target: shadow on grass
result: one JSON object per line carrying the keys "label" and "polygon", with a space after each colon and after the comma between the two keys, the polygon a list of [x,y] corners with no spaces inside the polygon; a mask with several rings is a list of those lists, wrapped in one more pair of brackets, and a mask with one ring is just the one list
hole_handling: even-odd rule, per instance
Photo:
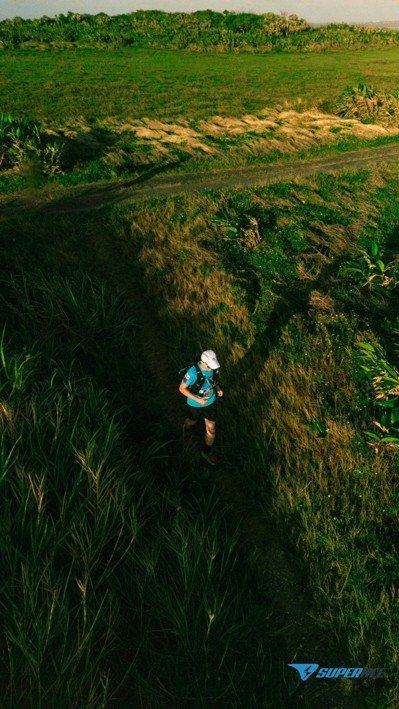
{"label": "shadow on grass", "polygon": [[[243,412],[259,405],[259,401],[249,398],[236,407],[229,401],[228,392],[221,414],[224,427],[232,433],[235,429],[240,437],[232,455],[228,449],[225,463],[218,469],[213,469],[211,474],[233,516],[242,524],[245,558],[256,557],[257,579],[266,603],[272,607],[278,618],[273,646],[273,663],[276,683],[292,690],[292,706],[301,707],[323,706],[333,708],[344,707],[345,699],[339,688],[309,682],[293,689],[292,677],[286,677],[285,664],[293,657],[311,658],[327,666],[335,665],[338,642],[326,639],[325,635],[310,618],[311,593],[299,567],[295,552],[290,547],[287,539],[282,538],[280,533],[267,522],[265,510],[260,514],[252,509],[254,498],[246,483],[245,469],[253,441],[250,434],[242,434],[239,423]],[[159,302],[157,293],[151,291],[151,286],[140,267],[140,250],[126,232],[126,246],[123,251],[124,261],[130,264],[131,277],[135,282],[134,290],[145,304],[151,326],[146,343],[148,352],[154,349],[160,363],[157,376],[158,386],[163,392],[159,402],[159,411],[167,421],[175,417],[170,408],[177,401],[176,388],[177,373],[172,370],[168,341],[181,341],[180,326],[187,335],[189,351],[197,351],[199,345],[197,333],[202,331],[202,323],[193,315],[188,323],[176,317],[168,319],[167,309],[163,309],[163,318],[156,328],[157,314],[153,304]],[[245,390],[249,392],[257,381],[258,373],[273,349],[278,344],[283,328],[295,314],[306,311],[311,290],[328,286],[337,276],[343,256],[327,264],[312,285],[296,285],[281,290],[281,297],[270,316],[273,326],[269,328],[269,335],[262,332],[230,378],[231,383],[242,383],[243,371],[248,378],[245,382]],[[264,461],[258,460],[259,472]],[[355,696],[351,705],[357,707]]]}
{"label": "shadow on grass", "polygon": [[[162,368],[162,360],[167,361],[167,341],[153,307],[144,296],[144,285],[137,272],[133,272],[121,258],[115,245],[115,236],[111,220],[100,220],[91,213],[77,219],[68,215],[57,221],[41,212],[0,225],[0,254],[7,257],[7,265],[12,273],[24,272],[28,279],[33,270],[40,268],[46,275],[59,274],[78,278],[85,273],[104,280],[108,285],[126,294],[126,304],[137,323],[131,334],[134,344],[133,361],[127,357],[126,352],[120,352],[121,362],[111,359],[104,348],[105,366],[98,366],[99,349],[103,343],[95,341],[80,349],[72,342],[73,354],[78,360],[83,372],[95,381],[99,388],[108,390],[111,408],[121,408],[118,416],[128,434],[133,449],[146,449],[151,442],[158,444],[161,427],[169,411],[168,428],[173,418],[172,411],[178,397],[174,381],[169,380],[164,390],[164,377],[171,373]],[[185,505],[208,496],[216,496],[224,515],[227,508],[209,476],[205,478],[189,457],[183,458],[180,444],[179,449],[167,449],[167,457],[159,459],[154,475],[160,496],[177,494],[173,484],[173,469],[181,474],[178,491]],[[130,628],[130,618],[125,614],[118,628],[122,647],[116,658],[111,658],[113,681],[121,682],[118,692],[119,707],[135,698],[138,692],[134,673],[126,677],[125,673],[140,643],[140,628]],[[2,321],[7,321],[18,335],[19,312],[4,308],[7,293],[0,302]],[[236,678],[241,685],[258,680],[251,677],[257,664],[243,656],[244,673],[250,667],[248,676]],[[256,690],[258,696],[262,699],[265,688],[269,689],[269,678],[262,677]],[[61,346],[68,330],[68,323],[57,331]],[[40,338],[40,324],[31,334],[32,344]],[[243,570],[246,564],[245,545],[241,546]],[[30,348],[28,343],[22,337],[18,345]],[[256,580],[253,570],[249,569],[254,589]],[[158,392],[160,405],[150,398]],[[167,393],[173,389],[175,395],[172,400]],[[232,530],[236,525],[236,520],[231,516]],[[187,705],[197,705],[193,698]],[[260,608],[264,607],[260,597]]]}
{"label": "shadow on grass", "polygon": [[96,182],[87,187],[83,184],[74,188],[75,194],[70,197],[61,196],[46,204],[39,204],[40,196],[37,191],[29,190],[18,197],[4,198],[1,205],[0,216],[0,223],[17,218],[28,218],[28,215],[46,215],[65,214],[106,208],[111,205],[116,205],[126,200],[132,187],[143,185],[156,176],[178,167],[188,160],[188,156],[175,161],[147,166],[143,166],[138,169],[139,175],[131,179],[115,180],[106,183]]}
{"label": "shadow on grass", "polygon": [[90,132],[83,132],[76,131],[73,136],[62,134],[57,137],[57,142],[61,143],[64,147],[62,161],[63,170],[70,171],[77,165],[83,166],[92,161],[101,158],[109,149],[115,145],[115,136],[111,131],[104,128],[97,127]]}
{"label": "shadow on grass", "polygon": [[[51,273],[54,269],[73,273],[78,261],[83,272],[95,273],[125,295],[133,314],[137,315],[141,332],[137,339],[136,359],[140,366],[127,361],[118,370],[117,377],[111,368],[97,383],[112,390],[116,402],[123,407],[126,425],[135,446],[152,439],[158,429],[167,439],[177,423],[175,404],[178,400],[176,377],[169,359],[168,337],[179,337],[179,322],[158,318],[154,305],[157,301],[139,266],[137,247],[130,241],[123,254],[119,253],[112,222],[104,213],[101,220],[94,214],[65,215],[55,223],[53,216],[40,209],[1,226],[2,247],[11,269],[38,266]],[[294,688],[292,677],[287,677],[286,664],[294,660],[318,662],[327,666],[335,665],[337,648],[318,628],[309,615],[309,593],[293,552],[273,527],[250,510],[253,500],[246,489],[245,480],[246,451],[252,440],[243,436],[240,445],[241,452],[212,475],[234,519],[242,514],[243,546],[245,559],[257,555],[258,583],[267,607],[273,608],[276,615],[276,636],[269,641],[273,644],[272,663],[276,684],[292,690],[292,707],[345,707],[339,687],[310,682]],[[337,276],[343,257],[339,257],[327,264],[310,284],[299,283],[281,290],[279,300],[270,315],[268,330],[259,335],[232,375],[239,382],[244,371],[247,377],[245,388],[248,393],[257,382],[258,372],[279,342],[282,330],[295,314],[306,313],[311,290],[331,288]],[[259,403],[249,397],[241,410],[225,401],[225,421],[240,420],[241,411]],[[167,485],[167,464],[161,467],[160,484]],[[195,332],[200,325],[193,316],[189,332]],[[89,357],[83,364],[92,376],[93,367]],[[174,441],[168,455],[177,457],[178,449]],[[196,466],[191,461],[186,468],[191,475]],[[62,262],[63,256],[73,256],[75,260]],[[355,697],[351,696],[351,706],[356,707]],[[244,504],[240,508],[240,495]]]}

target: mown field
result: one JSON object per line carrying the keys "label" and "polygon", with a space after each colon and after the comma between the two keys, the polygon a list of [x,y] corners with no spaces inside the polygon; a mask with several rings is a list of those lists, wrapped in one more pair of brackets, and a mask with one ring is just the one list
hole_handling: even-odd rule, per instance
{"label": "mown field", "polygon": [[217,54],[203,55],[169,50],[125,49],[103,51],[86,49],[57,53],[0,51],[0,104],[9,112],[24,114],[53,126],[81,116],[93,120],[111,116],[119,118],[154,118],[172,120],[179,117],[201,119],[217,114],[238,116],[283,104],[307,107],[317,105],[332,111],[335,102],[346,88],[361,82],[374,85],[383,92],[398,89],[398,74],[399,48],[384,47],[321,53],[303,53],[293,57],[288,54],[248,55]]}
{"label": "mown field", "polygon": [[[32,210],[18,210],[18,191],[14,192],[15,214],[0,223],[1,290],[0,295],[0,462],[1,590],[0,689],[6,706],[159,707],[393,707],[399,704],[398,653],[399,376],[396,367],[399,348],[398,289],[399,168],[393,166],[279,182],[264,188],[196,194],[80,213],[49,214],[34,207],[35,189],[58,175],[57,154],[33,125],[2,117],[2,162],[8,168],[6,189],[31,186]],[[155,133],[157,121],[180,123],[238,159],[241,138],[210,135],[217,126],[200,123],[218,114],[230,119],[271,110],[260,118],[274,122],[262,139],[292,146],[292,154],[321,149],[316,136],[324,134],[326,151],[335,147],[325,136],[360,144],[365,129],[378,132],[378,118],[388,111],[390,133],[374,140],[394,140],[398,50],[390,48],[317,54],[219,55],[128,48],[38,53],[28,50],[0,53],[1,100],[5,113],[35,119],[55,131],[69,123],[81,127],[81,135],[69,134],[70,174],[113,178],[118,175],[95,165],[120,130],[119,150],[132,154],[131,173],[162,164],[155,154],[144,160],[135,140],[122,134],[122,123],[148,118]],[[203,464],[197,444],[184,446],[179,437],[184,407],[177,391],[180,367],[194,354],[212,345],[221,358],[224,396],[217,433],[223,461],[215,470]],[[350,667],[387,667],[384,681],[300,682],[286,663],[295,661]],[[283,107],[336,109],[346,87],[373,83],[381,93],[359,89],[364,115],[348,95],[358,134],[349,135],[337,117],[308,116],[308,128],[279,112]]]}

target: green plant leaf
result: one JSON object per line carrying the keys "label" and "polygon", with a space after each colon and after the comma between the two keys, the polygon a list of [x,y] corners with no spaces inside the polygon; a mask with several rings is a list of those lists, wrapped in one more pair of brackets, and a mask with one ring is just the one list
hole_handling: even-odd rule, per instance
{"label": "green plant leaf", "polygon": [[391,425],[394,425],[399,422],[399,407],[398,410],[393,411],[391,415]]}
{"label": "green plant leaf", "polygon": [[396,404],[396,402],[392,400],[382,401],[379,400],[375,402],[377,406],[384,408],[394,408]]}
{"label": "green plant leaf", "polygon": [[384,367],[386,371],[390,376],[392,379],[388,378],[386,379],[392,381],[393,378],[393,384],[397,384],[399,380],[399,375],[397,371],[395,369],[385,362],[384,363]]}
{"label": "green plant leaf", "polygon": [[358,341],[357,346],[366,351],[369,352],[375,353],[375,349],[374,346],[369,343],[363,342],[359,342]]}
{"label": "green plant leaf", "polygon": [[378,250],[378,245],[373,239],[370,244],[370,253],[374,258],[377,257],[379,249]]}

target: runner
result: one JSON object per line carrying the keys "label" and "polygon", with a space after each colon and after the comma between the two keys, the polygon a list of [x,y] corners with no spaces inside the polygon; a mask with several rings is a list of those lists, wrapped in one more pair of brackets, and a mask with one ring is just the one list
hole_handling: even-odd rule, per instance
{"label": "runner", "polygon": [[187,371],[179,387],[179,392],[187,397],[188,413],[183,426],[183,437],[189,435],[199,419],[203,418],[205,423],[205,439],[201,455],[212,465],[216,465],[221,460],[213,450],[216,428],[217,397],[223,397],[223,392],[218,383],[217,376],[220,365],[213,350],[206,350],[201,355],[200,361],[191,366]]}

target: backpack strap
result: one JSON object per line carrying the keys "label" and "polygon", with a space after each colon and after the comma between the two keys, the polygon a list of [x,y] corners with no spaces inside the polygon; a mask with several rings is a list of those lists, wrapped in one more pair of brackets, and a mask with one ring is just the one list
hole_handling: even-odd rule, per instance
{"label": "backpack strap", "polygon": [[198,362],[195,362],[193,365],[196,371],[196,378],[195,382],[188,387],[191,392],[192,390],[192,393],[198,393],[199,391],[202,387],[205,378],[199,366]]}

